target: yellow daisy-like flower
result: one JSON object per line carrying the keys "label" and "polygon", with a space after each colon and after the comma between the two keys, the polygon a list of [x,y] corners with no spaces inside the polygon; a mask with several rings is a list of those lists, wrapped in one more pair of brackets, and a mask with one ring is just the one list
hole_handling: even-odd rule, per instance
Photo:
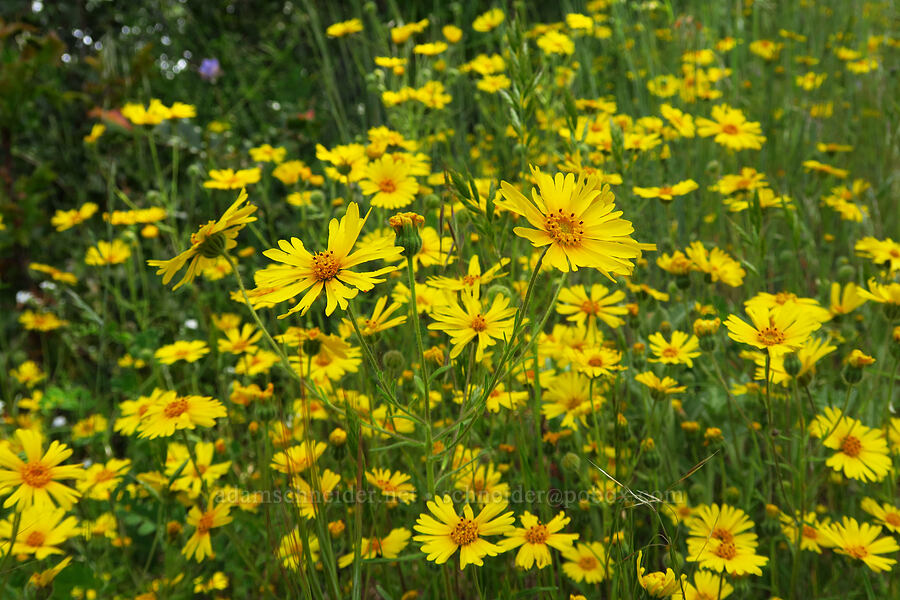
{"label": "yellow daisy-like flower", "polygon": [[[394,528],[388,535],[383,538],[361,538],[360,543],[360,552],[359,557],[363,560],[379,558],[394,558],[398,557],[401,551],[407,547],[412,532],[405,528]],[[351,553],[338,558],[338,566],[343,569],[353,563],[355,554]]]}
{"label": "yellow daisy-like flower", "polygon": [[[65,517],[66,509],[35,505],[22,510],[15,538],[12,542],[12,553],[21,556],[33,555],[37,560],[41,560],[53,554],[64,554],[57,546],[80,533],[77,520],[74,516]],[[10,551],[10,539],[13,535],[14,523],[17,516],[14,512],[4,521],[0,522],[0,541],[0,551],[5,557]]]}
{"label": "yellow daisy-like flower", "polygon": [[681,587],[686,579],[686,575],[682,574],[680,580],[675,575],[674,571],[669,567],[665,572],[658,571],[645,574],[645,569],[642,565],[642,551],[639,551],[637,558],[637,575],[638,581],[651,597],[660,598],[672,596],[676,593],[680,595]]}
{"label": "yellow daisy-like flower", "polygon": [[131,255],[130,247],[123,240],[116,239],[111,242],[102,241],[98,241],[97,245],[88,249],[85,255],[85,264],[92,266],[101,266],[119,264],[124,263]]}
{"label": "yellow daisy-like flower", "polygon": [[510,338],[517,308],[509,306],[509,299],[498,293],[489,309],[485,311],[480,301],[466,295],[462,296],[462,306],[456,303],[435,307],[432,316],[436,322],[428,325],[428,329],[442,331],[450,336],[453,347],[450,353],[450,358],[456,358],[462,351],[465,345],[477,338],[476,361],[482,361],[485,349],[495,344],[496,339]]}
{"label": "yellow daisy-like flower", "polygon": [[630,275],[634,268],[633,259],[640,258],[643,250],[656,250],[655,244],[639,244],[629,235],[634,231],[631,222],[621,219],[622,211],[615,211],[615,198],[608,185],[601,185],[597,175],[580,175],[576,183],[574,174],[557,173],[555,178],[543,173],[536,167],[532,167],[532,173],[537,183],[537,188],[532,188],[532,202],[506,181],[502,181],[500,193],[506,201],[496,200],[498,206],[525,217],[534,228],[517,227],[513,230],[518,236],[526,238],[537,248],[549,246],[545,259],[550,266],[565,272],[583,267],[596,268],[613,281],[612,274]]}
{"label": "yellow daisy-like flower", "polygon": [[726,581],[722,581],[726,574],[715,574],[709,571],[703,570],[697,570],[694,575],[694,583],[684,582],[684,600],[722,600],[731,595],[734,590],[733,586]]}
{"label": "yellow daisy-like flower", "polygon": [[57,210],[51,219],[51,223],[59,232],[67,230],[80,224],[86,221],[96,213],[99,207],[96,203],[90,202],[86,202],[79,209],[65,210]]}
{"label": "yellow daisy-like flower", "polygon": [[365,176],[359,183],[361,191],[368,196],[372,196],[370,205],[390,209],[395,209],[404,207],[412,203],[419,188],[419,184],[410,174],[410,167],[408,163],[396,160],[392,155],[386,155],[377,160],[369,162],[365,170]]}
{"label": "yellow daisy-like flower", "polygon": [[470,505],[466,504],[463,509],[463,515],[459,516],[453,506],[450,496],[446,495],[428,502],[427,507],[434,517],[426,513],[420,515],[414,528],[420,535],[414,536],[414,540],[422,543],[422,551],[427,555],[427,559],[438,564],[443,564],[459,549],[461,570],[470,564],[483,566],[483,556],[494,556],[504,552],[505,548],[486,540],[485,536],[502,535],[511,529],[514,519],[512,511],[503,512],[507,507],[507,501],[494,501],[486,503],[476,517]]}
{"label": "yellow daisy-like flower", "polygon": [[327,298],[326,315],[331,315],[338,306],[343,309],[347,308],[349,299],[354,298],[359,291],[369,291],[377,283],[384,282],[379,277],[396,269],[391,266],[368,272],[357,272],[349,269],[363,263],[378,259],[392,260],[402,255],[402,247],[394,246],[393,238],[382,238],[357,251],[351,251],[368,217],[360,218],[358,205],[350,202],[346,215],[339,221],[333,218],[329,225],[329,238],[326,250],[310,254],[299,239],[279,240],[279,248],[268,249],[262,254],[279,263],[256,272],[255,277],[258,288],[272,288],[268,293],[260,294],[259,299],[275,303],[290,299],[307,290],[302,299],[279,319],[299,311],[303,315],[324,290]]}
{"label": "yellow daisy-like flower", "polygon": [[819,415],[810,425],[811,434],[816,437],[828,436],[822,441],[824,446],[838,451],[826,460],[826,465],[838,472],[843,472],[847,477],[863,481],[882,481],[891,470],[892,464],[887,441],[882,430],[867,427],[857,420],[842,414],[840,410],[828,407],[823,415]]}
{"label": "yellow daisy-like flower", "polygon": [[398,471],[393,473],[387,469],[381,469],[375,468],[365,474],[367,482],[378,488],[385,497],[408,504],[414,501],[416,497],[415,488],[409,481],[411,476]]}
{"label": "yellow daisy-like flower", "polygon": [[233,520],[229,513],[231,505],[226,503],[215,505],[213,499],[210,499],[207,510],[203,511],[197,506],[192,507],[187,518],[187,524],[196,528],[182,550],[182,554],[189,560],[193,558],[198,562],[202,561],[208,556],[214,556],[211,543],[210,530],[228,524]]}
{"label": "yellow daisy-like flower", "polygon": [[661,399],[668,395],[686,392],[686,386],[679,386],[677,381],[670,377],[666,376],[661,379],[652,371],[648,371],[635,375],[635,380],[649,388],[652,396],[656,399]]}
{"label": "yellow daisy-like flower", "polygon": [[613,563],[612,559],[608,557],[604,546],[599,542],[593,542],[588,544],[580,543],[574,548],[563,552],[563,557],[568,561],[563,564],[563,570],[567,576],[577,582],[584,582],[589,584],[601,582],[609,575],[609,568]]}
{"label": "yellow daisy-like flower", "polygon": [[290,476],[298,475],[317,462],[318,458],[324,453],[328,445],[324,442],[309,443],[305,442],[298,445],[292,446],[284,451],[274,455],[271,466],[275,470]]}
{"label": "yellow daisy-like flower", "polygon": [[869,290],[860,289],[859,294],[862,298],[883,304],[900,306],[900,283],[894,282],[884,284],[880,284],[873,278],[868,281]]}
{"label": "yellow daisy-like flower", "polygon": [[480,32],[487,32],[493,30],[505,20],[505,14],[502,9],[494,8],[478,16],[474,21],[472,25],[473,30]]}
{"label": "yellow daisy-like flower", "polygon": [[488,283],[497,278],[504,276],[506,272],[498,272],[511,261],[507,258],[501,258],[499,262],[490,267],[487,271],[482,272],[479,256],[475,254],[471,258],[468,265],[467,274],[456,278],[441,276],[428,277],[428,285],[435,288],[462,292],[479,299],[481,286]]}
{"label": "yellow daisy-like flower", "polygon": [[59,465],[72,455],[72,450],[57,441],[52,442],[45,453],[42,452],[42,437],[39,433],[25,429],[17,429],[15,433],[25,453],[25,462],[7,446],[0,446],[0,494],[8,494],[12,488],[19,486],[4,502],[4,509],[17,504],[22,509],[33,505],[41,507],[51,507],[57,504],[64,508],[69,508],[81,494],[57,481],[67,479],[82,479],[84,472],[80,465]]}
{"label": "yellow daisy-like flower", "polygon": [[519,548],[515,561],[516,565],[528,570],[535,566],[540,570],[551,564],[552,560],[549,548],[553,548],[562,552],[573,549],[573,542],[579,538],[579,534],[559,533],[571,520],[562,511],[549,522],[545,524],[536,516],[526,510],[520,517],[520,521],[523,527],[515,528],[506,533],[507,538],[498,544],[508,550]]}
{"label": "yellow daisy-like flower", "polygon": [[562,289],[559,295],[557,309],[558,314],[567,315],[567,320],[582,325],[587,321],[589,326],[595,325],[597,320],[601,320],[607,325],[614,329],[625,323],[619,316],[627,314],[628,310],[624,305],[615,305],[625,299],[625,293],[620,290],[610,293],[607,287],[600,284],[593,284],[588,292],[582,284]]}
{"label": "yellow daisy-like flower", "polygon": [[156,273],[163,276],[163,285],[168,284],[176,273],[188,263],[188,269],[184,276],[173,289],[190,282],[203,270],[215,266],[216,260],[223,252],[229,250],[237,245],[235,239],[242,228],[251,222],[256,221],[256,217],[251,215],[258,208],[254,205],[241,206],[247,199],[247,193],[243,188],[237,199],[217,221],[210,221],[191,236],[191,247],[169,260],[148,260],[147,265],[160,268]]}
{"label": "yellow daisy-like flower", "polygon": [[703,118],[701,117],[696,119],[697,134],[702,137],[715,136],[714,141],[719,144],[733,150],[752,149],[760,149],[766,138],[761,133],[761,126],[759,122],[748,122],[742,111],[731,107],[726,104],[722,104],[712,108],[712,119]]}
{"label": "yellow daisy-like flower", "polygon": [[900,533],[900,509],[888,503],[881,504],[871,498],[867,497],[861,501],[861,508],[866,512],[874,517],[880,524],[884,526],[893,533]]}
{"label": "yellow daisy-like flower", "polygon": [[210,170],[209,175],[211,179],[203,183],[204,188],[229,190],[230,189],[242,189],[248,185],[259,182],[261,177],[261,169],[254,167],[254,168],[235,171],[232,169],[214,170]]}
{"label": "yellow daisy-like flower", "polygon": [[287,150],[283,147],[274,147],[269,144],[264,144],[260,146],[252,148],[249,150],[252,160],[259,162],[266,162],[281,163],[285,158]]}
{"label": "yellow daisy-like flower", "polygon": [[890,571],[896,563],[896,559],[881,555],[896,553],[900,548],[892,536],[878,537],[882,530],[881,526],[873,526],[867,523],[860,524],[853,518],[844,517],[841,523],[835,523],[822,529],[822,534],[834,548],[835,552],[863,561],[873,572]]}
{"label": "yellow daisy-like flower", "polygon": [[163,394],[159,395],[154,403],[147,407],[138,427],[139,437],[144,438],[170,437],[176,430],[187,429],[194,429],[198,426],[205,427],[211,427],[215,425],[215,419],[226,417],[227,412],[224,406],[217,400],[213,398],[193,395],[185,396],[179,396],[173,391],[168,391]]}
{"label": "yellow daisy-like flower", "polygon": [[736,341],[767,350],[772,357],[800,349],[811,333],[821,327],[821,323],[813,317],[798,304],[786,304],[767,309],[760,306],[747,306],[746,311],[751,320],[752,326],[732,313],[725,322],[730,338]]}
{"label": "yellow daisy-like flower", "polygon": [[154,355],[162,364],[173,364],[180,360],[192,363],[197,361],[209,352],[209,348],[206,342],[201,340],[194,340],[190,341],[180,340],[157,349]]}
{"label": "yellow daisy-like flower", "polygon": [[326,36],[334,38],[343,37],[363,31],[363,25],[360,19],[355,18],[349,20],[335,23],[329,26],[326,30]]}
{"label": "yellow daisy-like flower", "polygon": [[700,356],[699,345],[699,339],[695,336],[677,330],[672,332],[671,341],[666,341],[662,333],[658,332],[649,336],[650,347],[655,356],[649,361],[667,364],[686,364],[689,368],[693,366],[693,358]]}
{"label": "yellow daisy-like flower", "polygon": [[697,189],[699,185],[693,180],[689,179],[670,186],[654,187],[633,187],[633,192],[637,195],[644,198],[658,198],[666,202],[671,202],[675,197],[685,195]]}

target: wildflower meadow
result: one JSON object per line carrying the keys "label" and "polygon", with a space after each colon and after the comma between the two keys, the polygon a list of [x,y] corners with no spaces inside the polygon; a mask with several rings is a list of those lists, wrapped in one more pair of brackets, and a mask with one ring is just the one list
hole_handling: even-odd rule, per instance
{"label": "wildflower meadow", "polygon": [[891,0],[639,0],[439,2],[275,0],[5,1],[0,14],[0,599],[477,599],[900,599],[900,384],[900,7]]}

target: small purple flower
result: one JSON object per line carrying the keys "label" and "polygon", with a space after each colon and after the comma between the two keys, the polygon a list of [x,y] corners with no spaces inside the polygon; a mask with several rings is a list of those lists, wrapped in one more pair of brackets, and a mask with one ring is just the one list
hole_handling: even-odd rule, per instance
{"label": "small purple flower", "polygon": [[198,70],[201,78],[207,81],[215,82],[215,80],[223,74],[219,61],[215,58],[203,58]]}

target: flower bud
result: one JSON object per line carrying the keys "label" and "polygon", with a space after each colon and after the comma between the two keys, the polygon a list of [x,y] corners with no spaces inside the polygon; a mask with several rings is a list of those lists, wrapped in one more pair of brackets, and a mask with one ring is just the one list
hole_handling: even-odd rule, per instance
{"label": "flower bud", "polygon": [[796,354],[792,352],[786,355],[784,359],[784,369],[786,373],[792,377],[794,377],[799,373],[802,368],[802,363]]}
{"label": "flower bud", "polygon": [[398,377],[403,371],[406,364],[404,356],[398,350],[390,350],[383,355],[382,362],[383,366],[390,379]]}
{"label": "flower bud", "polygon": [[204,258],[213,259],[223,254],[226,248],[227,240],[223,232],[217,232],[206,238],[199,246],[198,251]]}
{"label": "flower bud", "polygon": [[396,244],[404,249],[404,256],[413,256],[421,250],[422,244],[421,236],[419,230],[424,223],[424,217],[412,212],[400,213],[393,216],[389,219],[389,223],[396,233]]}

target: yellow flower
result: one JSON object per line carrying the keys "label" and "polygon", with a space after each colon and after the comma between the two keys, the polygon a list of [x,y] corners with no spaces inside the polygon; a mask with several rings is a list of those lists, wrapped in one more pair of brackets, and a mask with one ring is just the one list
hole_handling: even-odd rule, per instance
{"label": "yellow flower", "polygon": [[36,271],[46,273],[53,279],[56,281],[73,285],[77,283],[78,279],[75,275],[61,270],[52,266],[40,263],[33,263],[35,262],[29,264],[28,269]]}
{"label": "yellow flower", "polygon": [[732,287],[739,287],[743,282],[746,272],[740,264],[725,252],[718,248],[707,251],[702,242],[696,241],[691,243],[685,251],[692,264],[692,268],[707,274],[710,281],[715,282],[721,282]]}
{"label": "yellow flower", "polygon": [[158,348],[154,354],[155,358],[164,364],[173,364],[179,360],[183,360],[190,363],[195,362],[209,352],[209,348],[206,342],[199,340],[188,341],[180,340],[171,344]]}
{"label": "yellow flower", "polygon": [[306,569],[307,560],[313,564],[317,563],[320,547],[320,543],[318,538],[311,534],[308,536],[309,543],[308,548],[304,546],[299,530],[295,528],[293,531],[283,537],[279,545],[278,556],[282,561],[283,566],[295,571]]}
{"label": "yellow flower", "polygon": [[300,474],[314,464],[327,448],[326,442],[314,442],[309,441],[298,445],[292,446],[284,451],[275,454],[272,460],[271,467],[277,471],[293,476]]}
{"label": "yellow flower", "polygon": [[69,508],[81,494],[60,483],[59,479],[80,479],[84,472],[80,465],[59,465],[72,455],[72,450],[56,441],[52,442],[45,453],[42,452],[42,436],[34,431],[18,428],[15,433],[25,453],[26,461],[22,461],[8,446],[0,446],[0,492],[5,495],[14,487],[19,486],[6,500],[3,505],[6,509],[15,504],[24,509],[33,505],[40,507],[51,507],[57,504],[64,508]]}
{"label": "yellow flower", "polygon": [[644,198],[656,198],[668,202],[672,201],[675,197],[685,195],[697,189],[699,185],[694,181],[690,179],[669,186],[644,188],[635,186],[632,192]]}
{"label": "yellow flower", "polygon": [[363,31],[363,25],[360,19],[355,18],[349,20],[332,24],[326,30],[326,34],[330,37],[334,38],[347,36],[356,33]]}
{"label": "yellow flower", "polygon": [[176,430],[189,429],[195,429],[198,425],[202,427],[211,427],[215,425],[215,419],[226,417],[227,413],[225,408],[219,401],[212,398],[193,395],[185,396],[177,396],[174,391],[167,391],[157,397],[154,403],[148,406],[137,429],[141,438],[171,437]]}
{"label": "yellow flower", "polygon": [[733,150],[752,149],[758,150],[766,140],[765,136],[761,135],[761,126],[759,122],[748,122],[742,112],[725,104],[720,104],[712,109],[712,119],[696,118],[697,134],[702,137],[715,136],[714,142]]}
{"label": "yellow flower", "polygon": [[900,305],[900,283],[892,282],[885,284],[880,284],[873,278],[868,281],[869,290],[860,289],[859,294],[862,298],[884,304],[897,306]]}
{"label": "yellow flower", "polygon": [[874,572],[890,571],[896,563],[896,559],[880,555],[889,555],[897,552],[900,548],[892,536],[878,537],[882,530],[881,526],[873,526],[867,523],[859,524],[854,518],[844,517],[841,523],[835,523],[830,526],[823,528],[822,533],[834,548],[834,552],[862,561]]}
{"label": "yellow flower", "polygon": [[758,543],[756,534],[752,532],[754,524],[742,510],[726,505],[714,505],[699,507],[688,523],[689,532],[687,561],[699,562],[701,567],[720,572],[724,570],[733,575],[753,574],[762,575],[761,567],[767,564],[769,558],[755,554]]}
{"label": "yellow flower", "polygon": [[45,379],[46,375],[34,361],[29,360],[23,362],[16,368],[9,371],[10,376],[17,380],[20,383],[30,388],[34,386]]}
{"label": "yellow flower", "polygon": [[244,324],[239,330],[237,327],[224,330],[225,339],[220,338],[217,342],[219,352],[226,352],[234,354],[253,353],[259,349],[255,344],[262,336],[262,331],[256,331],[255,326],[248,324]]}
{"label": "yellow flower", "polygon": [[893,533],[900,533],[900,509],[888,503],[880,504],[871,498],[867,497],[861,501],[861,508],[866,512],[874,517],[880,524],[884,526]]}
{"label": "yellow flower", "polygon": [[446,40],[450,43],[455,43],[459,42],[463,34],[462,30],[454,25],[445,25],[442,29],[442,33]]}
{"label": "yellow flower", "polygon": [[[397,302],[393,302],[388,306],[387,304],[388,296],[381,296],[377,301],[370,318],[358,317],[358,325],[363,336],[370,336],[394,327],[407,321],[407,315],[401,314],[392,318],[391,315],[401,308],[401,304]],[[345,334],[349,337],[352,326],[348,320],[344,318],[341,328],[342,335]]]}
{"label": "yellow flower", "polygon": [[83,141],[88,144],[92,144],[96,142],[103,134],[106,130],[106,125],[99,123],[95,123],[92,127],[90,132],[88,135],[84,136]]}
{"label": "yellow flower", "polygon": [[416,497],[415,488],[409,481],[411,476],[398,471],[393,473],[387,469],[380,469],[376,468],[365,473],[366,479],[369,483],[378,488],[384,496],[392,500],[400,501],[405,504],[409,504],[414,501]]}
{"label": "yellow flower", "polygon": [[[402,551],[407,545],[412,534],[407,528],[394,528],[388,535],[383,538],[361,538],[360,543],[360,550],[359,557],[363,560],[381,558],[397,558]],[[338,567],[343,568],[353,563],[355,554],[351,553],[338,558]]]}
{"label": "yellow flower", "polygon": [[51,224],[60,232],[81,224],[93,216],[99,208],[98,205],[92,202],[88,202],[83,204],[80,208],[71,210],[57,210],[51,220]]}
{"label": "yellow flower", "polygon": [[735,315],[731,314],[725,322],[730,339],[766,350],[771,357],[799,349],[812,332],[820,328],[822,324],[796,304],[785,304],[767,309],[760,306],[747,306],[746,311],[753,325],[747,323]]}
{"label": "yellow flower", "polygon": [[514,519],[512,511],[503,513],[507,506],[507,501],[493,501],[485,504],[480,513],[476,516],[469,504],[464,505],[463,516],[459,516],[453,506],[450,496],[446,495],[428,502],[427,507],[434,517],[426,513],[420,515],[414,528],[420,535],[414,536],[414,540],[422,543],[422,551],[427,555],[427,559],[441,565],[460,549],[460,570],[471,564],[483,566],[483,556],[495,556],[505,551],[504,547],[490,542],[484,537],[504,534],[511,529]]}
{"label": "yellow flower", "polygon": [[583,581],[588,584],[601,582],[608,576],[610,571],[609,567],[613,564],[613,560],[607,554],[603,545],[599,542],[592,542],[588,544],[579,543],[576,548],[570,549],[563,552],[563,556],[566,560],[562,567],[567,576],[579,583]]}
{"label": "yellow flower", "polygon": [[394,270],[393,266],[385,267],[375,271],[363,272],[350,271],[352,267],[377,259],[389,260],[400,256],[402,248],[394,246],[392,238],[384,238],[352,253],[351,251],[369,215],[360,220],[358,204],[351,202],[345,215],[340,221],[332,219],[329,225],[329,238],[326,250],[310,254],[299,239],[279,240],[279,248],[267,249],[263,254],[272,260],[283,264],[273,265],[256,272],[255,277],[258,289],[272,289],[259,295],[260,299],[275,303],[290,299],[307,290],[302,299],[286,313],[278,317],[283,318],[295,312],[305,313],[324,290],[327,298],[326,315],[331,315],[338,306],[346,310],[349,301],[360,291],[369,291],[377,283],[384,282],[379,277]]}
{"label": "yellow flower", "polygon": [[283,147],[273,147],[269,144],[264,144],[260,146],[252,148],[249,150],[252,160],[259,162],[269,162],[280,163],[283,161],[286,154],[286,149]]}
{"label": "yellow flower", "polygon": [[508,89],[511,84],[511,80],[506,75],[501,74],[497,75],[487,75],[477,81],[476,86],[479,90],[489,93],[496,93],[502,89]]}
{"label": "yellow flower", "polygon": [[525,217],[534,228],[517,227],[513,230],[518,236],[526,238],[537,248],[549,246],[545,259],[550,266],[565,272],[583,267],[596,268],[613,281],[612,274],[630,275],[634,267],[632,260],[641,257],[643,250],[656,250],[655,244],[639,244],[629,235],[634,231],[631,222],[621,219],[622,211],[615,211],[615,198],[608,185],[601,187],[597,176],[579,176],[577,183],[573,174],[556,173],[555,178],[543,173],[536,166],[531,169],[539,187],[532,189],[532,202],[506,181],[501,182],[501,193],[506,202],[496,201],[497,206]]}
{"label": "yellow flower", "polygon": [[731,595],[734,590],[733,586],[726,581],[722,581],[725,577],[724,573],[718,575],[706,570],[697,570],[694,575],[694,583],[684,582],[684,600],[712,600],[710,599],[722,600]]}
{"label": "yellow flower", "polygon": [[823,415],[819,415],[810,425],[811,436],[819,437],[826,436],[822,442],[825,447],[838,451],[826,460],[826,465],[850,478],[862,481],[882,481],[891,470],[892,464],[887,441],[882,430],[867,427],[857,420],[842,414],[840,410],[827,407]]}
{"label": "yellow flower", "polygon": [[63,570],[71,563],[72,557],[66,557],[53,567],[32,574],[29,579],[29,584],[39,589],[49,587],[58,574]]}
{"label": "yellow flower", "polygon": [[213,170],[209,171],[210,180],[203,183],[204,188],[229,190],[227,189],[241,189],[245,187],[249,184],[257,183],[261,177],[261,170],[257,167],[253,168],[235,171],[233,169]]}
{"label": "yellow flower", "polygon": [[159,268],[157,274],[163,276],[163,285],[168,284],[176,273],[188,263],[188,268],[184,276],[172,289],[177,289],[183,284],[192,282],[197,274],[208,268],[215,266],[217,258],[224,252],[233,248],[238,244],[235,240],[240,230],[247,224],[257,219],[251,214],[258,208],[253,205],[240,206],[247,200],[247,193],[243,188],[237,199],[216,222],[211,220],[191,235],[191,247],[169,260],[148,260],[147,265]]}
{"label": "yellow flower", "polygon": [[482,14],[475,19],[472,25],[473,30],[480,32],[487,32],[492,30],[499,26],[505,19],[504,11],[498,8],[494,8]]}
{"label": "yellow flower", "polygon": [[535,566],[540,570],[551,564],[552,560],[549,548],[553,548],[562,552],[573,549],[573,542],[579,538],[579,534],[559,533],[571,520],[562,511],[544,525],[537,517],[526,510],[519,518],[523,527],[512,529],[506,533],[506,539],[498,544],[506,550],[519,548],[515,561],[516,565],[524,569],[528,570]]}
{"label": "yellow flower", "polygon": [[555,54],[564,55],[572,55],[574,52],[574,43],[571,38],[561,32],[553,31],[549,31],[537,39],[537,44],[543,51],[547,55]]}
{"label": "yellow flower", "polygon": [[677,330],[672,332],[671,341],[666,341],[662,333],[658,332],[649,336],[650,347],[655,356],[649,361],[667,364],[684,364],[689,367],[693,366],[693,358],[700,356],[699,345],[699,340],[696,336]]}
{"label": "yellow flower", "polygon": [[437,55],[443,52],[448,48],[448,44],[444,42],[439,41],[437,42],[422,44],[417,44],[413,49],[413,53],[428,56],[432,56]]}
{"label": "yellow flower", "polygon": [[192,498],[196,498],[202,490],[204,482],[210,487],[222,476],[227,473],[231,465],[231,461],[213,464],[215,447],[213,443],[200,441],[194,447],[193,459],[187,447],[181,444],[170,443],[167,448],[167,454],[165,468],[165,474],[171,482],[170,489],[174,491],[185,491]]}
{"label": "yellow flower", "polygon": [[410,176],[410,168],[408,164],[395,160],[392,155],[387,155],[369,163],[365,171],[365,176],[359,183],[361,191],[368,196],[372,196],[371,201],[372,206],[390,209],[402,208],[412,203],[419,190],[419,185],[414,177]]}
{"label": "yellow flower", "polygon": [[470,258],[466,275],[456,278],[440,276],[433,276],[428,278],[428,285],[438,289],[463,292],[477,299],[480,295],[481,286],[505,275],[505,272],[497,272],[511,262],[508,258],[502,258],[486,271],[482,272],[479,257],[476,253]]}
{"label": "yellow flower", "polygon": [[97,463],[93,464],[85,470],[83,478],[76,485],[80,492],[87,498],[106,501],[110,499],[111,492],[118,486],[131,467],[131,459],[111,459],[105,463]]}
{"label": "yellow flower", "polygon": [[116,239],[111,242],[99,241],[96,247],[92,247],[87,250],[85,257],[85,264],[93,266],[100,266],[124,263],[131,255],[130,247],[120,239]]}
{"label": "yellow flower", "polygon": [[592,284],[589,294],[583,285],[578,285],[562,289],[559,295],[556,309],[559,314],[566,315],[567,320],[581,325],[587,323],[589,327],[596,327],[597,320],[603,321],[607,326],[614,329],[625,323],[619,316],[627,314],[627,308],[616,304],[625,299],[625,293],[620,290],[610,293],[607,287],[600,284]]}
{"label": "yellow flower", "polygon": [[64,554],[57,546],[79,534],[77,519],[73,516],[65,517],[65,509],[34,505],[22,510],[15,538],[12,542],[12,547],[10,551],[10,539],[12,535],[17,514],[10,514],[7,520],[0,522],[0,539],[7,540],[0,543],[0,553],[7,556],[10,552],[20,556],[33,555],[37,560],[41,560],[53,554]]}
{"label": "yellow flower", "polygon": [[66,320],[59,319],[55,314],[47,312],[37,312],[26,309],[19,317],[19,321],[26,330],[47,331],[51,331],[58,328],[63,327],[69,324]]}
{"label": "yellow flower", "polygon": [[686,575],[682,574],[680,579],[676,577],[674,572],[670,567],[664,572],[658,571],[645,574],[645,569],[642,565],[642,551],[639,550],[637,558],[637,577],[640,584],[648,593],[652,597],[660,598],[671,596],[677,594],[680,596],[682,587],[686,579]]}
{"label": "yellow flower", "polygon": [[207,557],[214,557],[211,542],[210,530],[230,523],[233,519],[229,514],[230,504],[222,504],[214,505],[214,501],[210,498],[206,512],[196,506],[192,507],[187,518],[187,524],[196,528],[182,550],[182,554],[189,560],[193,558],[199,563]]}
{"label": "yellow flower", "polygon": [[509,299],[501,294],[496,295],[490,308],[484,311],[480,301],[464,294],[462,298],[462,306],[456,303],[436,307],[431,315],[436,321],[427,327],[432,330],[443,331],[450,336],[453,347],[450,353],[450,358],[456,358],[462,351],[465,345],[477,338],[477,347],[475,360],[480,362],[483,358],[485,349],[495,344],[495,339],[508,339],[512,333],[513,319],[517,309],[509,306]]}

